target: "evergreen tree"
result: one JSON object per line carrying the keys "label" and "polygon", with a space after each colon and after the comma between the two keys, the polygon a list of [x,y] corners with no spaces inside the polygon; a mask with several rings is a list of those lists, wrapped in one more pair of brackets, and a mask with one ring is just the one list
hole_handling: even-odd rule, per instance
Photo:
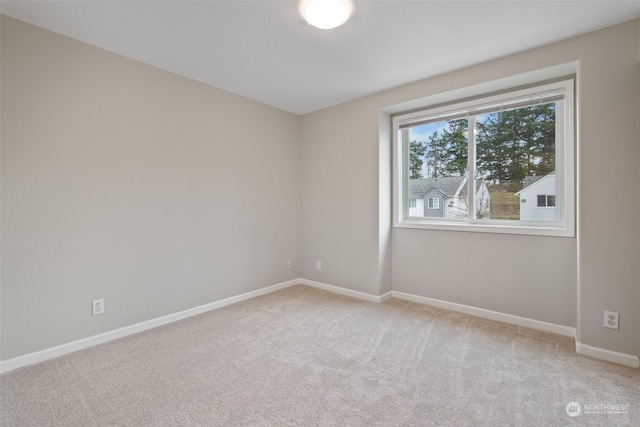
{"label": "evergreen tree", "polygon": [[423,158],[424,158],[426,151],[426,146],[425,142],[411,141],[409,148],[409,179],[416,179],[423,177],[422,169],[424,162]]}
{"label": "evergreen tree", "polygon": [[447,151],[446,142],[438,133],[439,132],[435,131],[428,138],[426,155],[427,167],[427,176],[435,178],[445,175],[445,163],[448,155]]}
{"label": "evergreen tree", "polygon": [[[527,107],[485,114],[477,117],[476,128],[476,165],[477,175],[495,185],[515,184],[521,186],[526,175],[545,175],[555,170],[555,103],[548,103]],[[468,162],[468,119],[449,120],[446,127],[440,131],[435,131],[424,141],[411,141],[410,146],[410,179],[423,178],[423,167],[426,166],[426,177],[461,176],[467,172]]]}
{"label": "evergreen tree", "polygon": [[447,160],[444,169],[451,176],[461,176],[465,174],[468,166],[468,119],[462,119],[452,120],[448,121],[448,128],[443,130],[441,136],[444,147],[446,147]]}
{"label": "evergreen tree", "polygon": [[478,120],[476,124],[477,129],[476,138],[476,162],[477,174],[484,177],[486,181],[490,181],[495,185],[506,181],[508,176],[506,167],[507,163],[507,148],[504,144],[503,138],[500,137],[499,126],[499,114],[489,114],[484,121]]}
{"label": "evergreen tree", "polygon": [[531,137],[531,142],[529,146],[527,175],[546,175],[555,170],[555,104],[543,104],[534,107],[530,107],[532,117],[529,126],[533,129],[530,131]]}
{"label": "evergreen tree", "polygon": [[476,143],[477,165],[478,174],[491,181],[495,184],[522,183],[526,175],[546,175],[555,169],[555,104],[543,104],[534,106],[488,114],[479,118],[477,125]]}

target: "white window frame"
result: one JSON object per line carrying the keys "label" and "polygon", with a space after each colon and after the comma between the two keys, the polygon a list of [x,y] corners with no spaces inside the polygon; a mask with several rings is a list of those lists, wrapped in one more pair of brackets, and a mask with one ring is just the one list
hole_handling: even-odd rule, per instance
{"label": "white window frame", "polygon": [[[393,190],[393,226],[399,228],[410,228],[534,235],[569,237],[575,237],[575,191],[574,187],[575,137],[575,120],[574,105],[575,81],[572,77],[558,81],[529,87],[522,89],[515,89],[495,95],[490,95],[459,102],[454,101],[445,105],[431,107],[427,106],[417,111],[396,114],[392,118]],[[502,105],[508,107],[524,100],[543,99],[553,93],[561,93],[564,99],[556,102],[556,151],[555,155],[556,167],[556,220],[545,222],[510,220],[493,220],[469,218],[442,218],[410,217],[408,205],[408,177],[409,153],[408,141],[403,145],[400,136],[400,124],[429,120],[447,120],[452,118],[475,117],[476,111],[483,111],[495,107],[498,111]],[[475,175],[475,144],[473,132],[469,132],[469,160],[468,171],[470,177]],[[469,206],[474,206],[475,191],[469,191]],[[470,119],[469,128],[473,129],[472,123]]]}
{"label": "white window frame", "polygon": [[415,198],[410,198],[409,201],[409,208],[416,208],[417,206],[417,199]]}
{"label": "white window frame", "polygon": [[[429,197],[427,203],[427,209],[436,210],[440,208],[439,203],[440,199],[436,197]],[[432,206],[432,201],[434,202]]]}

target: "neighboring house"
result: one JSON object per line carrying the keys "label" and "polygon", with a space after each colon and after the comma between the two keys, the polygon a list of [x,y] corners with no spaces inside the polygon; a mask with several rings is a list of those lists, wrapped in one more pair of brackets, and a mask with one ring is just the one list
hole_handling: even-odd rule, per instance
{"label": "neighboring house", "polygon": [[520,198],[520,220],[527,221],[556,221],[556,176],[554,171],[547,175],[541,176],[529,176],[525,177],[523,189],[514,194]]}
{"label": "neighboring house", "polygon": [[[409,217],[466,217],[468,212],[468,189],[466,176],[458,176],[456,177],[422,178],[409,180]],[[475,197],[478,208],[476,212],[479,217],[488,218],[490,210],[490,195],[485,182],[481,179],[476,179],[475,188]]]}

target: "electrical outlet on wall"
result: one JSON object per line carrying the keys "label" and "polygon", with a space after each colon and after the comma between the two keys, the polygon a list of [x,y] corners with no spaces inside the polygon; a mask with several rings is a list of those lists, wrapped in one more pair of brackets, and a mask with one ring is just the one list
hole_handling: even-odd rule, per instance
{"label": "electrical outlet on wall", "polygon": [[96,315],[103,314],[104,312],[104,299],[102,298],[98,299],[92,300],[92,315]]}
{"label": "electrical outlet on wall", "polygon": [[615,312],[605,311],[604,314],[604,326],[605,328],[609,328],[617,330],[619,329],[619,313]]}
{"label": "electrical outlet on wall", "polygon": [[322,269],[322,262],[319,260],[317,260],[316,263],[316,270],[318,270],[318,271]]}

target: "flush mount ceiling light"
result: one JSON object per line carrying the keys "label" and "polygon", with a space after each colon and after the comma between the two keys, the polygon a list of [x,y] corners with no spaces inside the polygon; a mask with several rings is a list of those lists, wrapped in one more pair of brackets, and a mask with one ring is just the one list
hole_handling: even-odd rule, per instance
{"label": "flush mount ceiling light", "polygon": [[299,5],[299,11],[306,21],[311,25],[321,29],[330,29],[335,28],[345,23],[350,16],[353,10],[353,4],[352,0],[300,0]]}

